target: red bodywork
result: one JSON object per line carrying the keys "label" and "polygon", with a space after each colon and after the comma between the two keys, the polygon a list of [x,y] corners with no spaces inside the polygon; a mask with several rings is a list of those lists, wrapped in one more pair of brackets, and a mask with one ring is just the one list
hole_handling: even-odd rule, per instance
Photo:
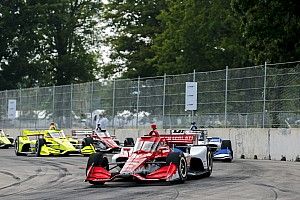
{"label": "red bodywork", "polygon": [[[87,172],[87,176],[85,181],[94,182],[105,182],[113,180],[117,178],[131,178],[144,181],[170,181],[178,178],[178,172],[177,165],[170,163],[166,164],[166,158],[171,151],[174,151],[169,147],[173,144],[193,144],[195,141],[196,135],[192,134],[182,134],[180,135],[160,135],[145,136],[138,139],[134,148],[133,152],[127,155],[123,154],[123,156],[128,157],[128,159],[124,164],[120,171],[116,173],[112,173],[108,170],[102,167],[98,166],[90,166]],[[152,167],[154,166],[153,170],[143,173],[143,170],[146,171]],[[111,165],[115,165],[119,163],[111,163]],[[147,145],[153,145],[148,148]],[[155,167],[156,165],[160,167]]]}
{"label": "red bodywork", "polygon": [[110,136],[102,136],[98,134],[92,134],[92,137],[94,141],[98,141],[97,140],[102,142],[103,143],[107,146],[107,149],[111,150],[116,149],[120,149],[120,146],[112,139],[116,139],[114,137]]}
{"label": "red bodywork", "polygon": [[97,132],[90,130],[73,130],[72,132],[72,136],[75,137],[79,136],[80,135],[85,137],[89,137],[93,138],[93,141],[97,142],[101,142],[107,147],[107,151],[119,150],[121,147],[113,140],[116,139],[115,136],[111,136],[108,132]]}

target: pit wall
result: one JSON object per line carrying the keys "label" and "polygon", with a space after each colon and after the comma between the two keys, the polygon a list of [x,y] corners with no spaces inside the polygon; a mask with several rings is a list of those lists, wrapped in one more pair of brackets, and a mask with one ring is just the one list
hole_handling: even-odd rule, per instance
{"label": "pit wall", "polygon": [[[265,159],[280,160],[284,156],[287,160],[294,161],[298,155],[300,157],[300,128],[282,129],[273,129],[251,128],[208,128],[208,136],[212,137],[217,136],[222,138],[231,140],[235,158],[240,158],[242,154],[247,158],[253,159],[256,154],[258,159]],[[142,130],[134,129],[109,129],[110,134],[115,136],[122,142],[126,137],[130,137],[134,138],[148,134],[149,129],[140,129]],[[14,129],[8,129],[4,132],[15,138],[20,132],[20,130]],[[166,129],[167,130],[157,130],[161,133],[169,133],[170,130]],[[66,129],[65,132],[67,134],[71,134],[71,130]]]}

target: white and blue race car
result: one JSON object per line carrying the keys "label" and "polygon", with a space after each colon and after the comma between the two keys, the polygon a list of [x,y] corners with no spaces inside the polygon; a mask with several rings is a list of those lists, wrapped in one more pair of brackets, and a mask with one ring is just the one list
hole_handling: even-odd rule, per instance
{"label": "white and blue race car", "polygon": [[223,140],[222,138],[218,137],[207,137],[207,143],[214,153],[213,154],[213,159],[215,160],[219,160],[227,162],[231,162],[233,158],[233,152],[231,142],[230,140]]}

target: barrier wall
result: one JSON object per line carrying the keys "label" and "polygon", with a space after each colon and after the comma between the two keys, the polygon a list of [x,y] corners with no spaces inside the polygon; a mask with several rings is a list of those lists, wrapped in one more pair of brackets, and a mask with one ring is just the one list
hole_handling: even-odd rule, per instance
{"label": "barrier wall", "polygon": [[[265,159],[280,160],[284,155],[288,161],[289,160],[294,161],[296,157],[300,155],[300,128],[282,129],[273,129],[251,128],[209,128],[208,131],[209,136],[218,136],[224,139],[231,139],[235,158],[239,158],[243,155],[245,155],[245,158],[254,158],[254,155],[257,155],[258,159]],[[136,138],[140,136],[145,135],[149,132],[149,129],[144,129],[140,130],[134,129],[116,129],[114,130],[109,130],[111,134],[116,136],[121,142],[127,137],[131,137]],[[8,129],[4,132],[15,138],[20,132],[20,130],[14,129]],[[169,130],[159,130],[160,133],[169,133]],[[72,130],[65,130],[65,134],[70,134]]]}

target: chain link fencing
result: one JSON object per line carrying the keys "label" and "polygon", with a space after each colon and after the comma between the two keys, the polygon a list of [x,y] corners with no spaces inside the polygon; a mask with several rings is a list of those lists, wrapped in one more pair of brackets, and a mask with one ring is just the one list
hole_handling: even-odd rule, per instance
{"label": "chain link fencing", "polygon": [[[300,127],[300,61],[287,63],[267,64],[245,68],[237,68],[206,72],[196,72],[188,74],[168,75],[146,78],[106,80],[104,81],[70,85],[0,91],[0,128],[31,128],[38,129],[47,128],[52,121],[58,124],[59,128],[90,128],[95,126],[95,117],[100,111],[104,111],[109,121],[109,128],[143,128],[154,122],[161,128],[171,128],[188,127],[193,120],[200,127],[241,127],[245,128],[252,127],[259,128],[280,127],[284,128],[295,127]],[[197,82],[198,92],[197,111],[185,111],[185,82]],[[15,110],[8,105],[11,100],[16,101],[16,106]]]}

